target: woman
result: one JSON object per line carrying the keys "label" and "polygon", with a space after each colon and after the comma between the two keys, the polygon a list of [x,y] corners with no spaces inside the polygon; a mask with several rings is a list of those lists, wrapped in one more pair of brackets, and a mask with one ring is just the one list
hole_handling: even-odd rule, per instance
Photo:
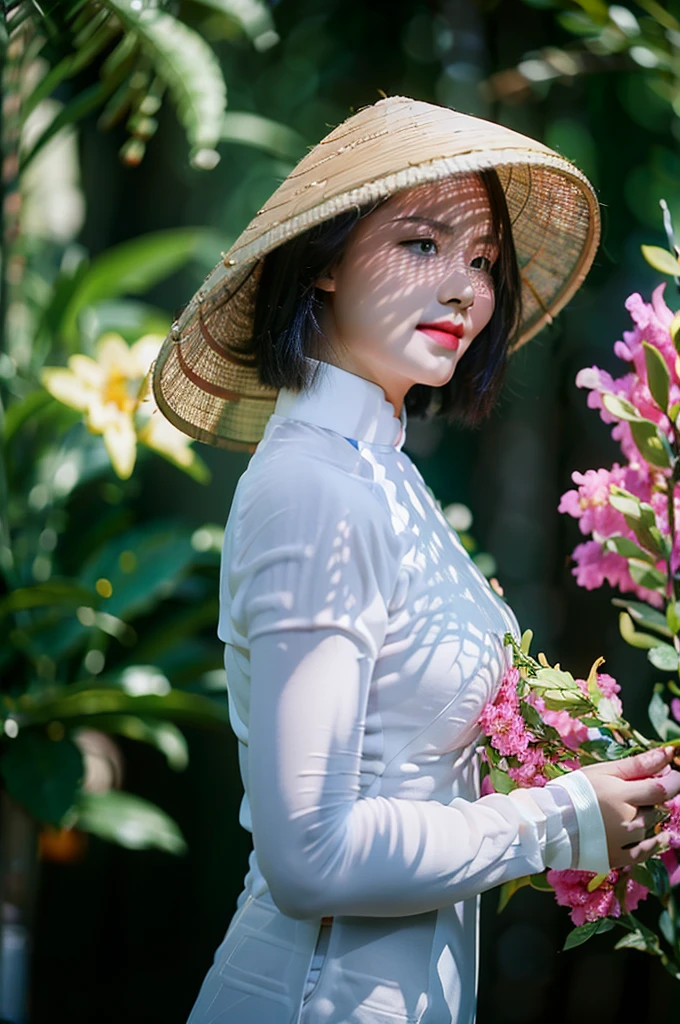
{"label": "woman", "polygon": [[471,1024],[475,1015],[479,894],[501,882],[549,867],[602,871],[638,861],[654,850],[654,806],[680,791],[667,751],[579,770],[539,788],[480,797],[476,753],[481,706],[492,697],[509,662],[502,635],[518,623],[471,562],[403,448],[408,415],[438,414],[475,424],[490,410],[498,393],[508,350],[539,330],[576,290],[592,261],[600,228],[593,190],[577,169],[542,145],[488,122],[403,98],[390,98],[355,114],[308,154],[264,207],[191,302],[159,356],[154,375],[155,395],[166,416],[191,435],[220,446],[256,449],[236,491],[225,534],[218,635],[224,642],[231,720],[237,736],[244,790],[240,824],[253,833],[254,849],[238,908],[190,1017],[191,1024],[340,1024]]}

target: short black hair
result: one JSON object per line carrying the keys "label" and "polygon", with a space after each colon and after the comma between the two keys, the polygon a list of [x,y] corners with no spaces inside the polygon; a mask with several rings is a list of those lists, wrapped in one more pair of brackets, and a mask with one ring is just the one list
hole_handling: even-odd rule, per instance
{"label": "short black hair", "polygon": [[[252,358],[262,384],[278,389],[282,387],[299,392],[311,383],[313,369],[305,360],[306,355],[323,360],[326,345],[318,320],[323,301],[314,283],[341,259],[350,233],[360,218],[372,212],[380,203],[373,202],[341,214],[284,243],[264,257],[255,309],[252,339],[240,352]],[[451,380],[441,387],[415,383],[404,396],[407,414],[423,417],[428,413],[434,400],[435,415],[444,417],[447,421],[475,425],[487,416],[497,400],[505,374],[508,350],[521,320],[521,281],[505,194],[496,172],[491,169],[478,172],[488,196],[494,233],[499,247],[499,255],[491,271],[495,292],[495,308],[491,319],[462,357]]]}

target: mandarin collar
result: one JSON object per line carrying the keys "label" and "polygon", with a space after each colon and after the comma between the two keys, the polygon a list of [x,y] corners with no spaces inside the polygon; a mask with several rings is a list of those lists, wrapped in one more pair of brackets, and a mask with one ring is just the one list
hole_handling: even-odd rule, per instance
{"label": "mandarin collar", "polygon": [[306,361],[317,367],[310,388],[299,393],[285,388],[279,389],[274,414],[314,424],[337,433],[346,438],[370,444],[392,446],[401,451],[406,435],[407,414],[403,403],[400,417],[396,417],[394,406],[386,398],[383,388],[364,378],[326,362],[306,357]]}

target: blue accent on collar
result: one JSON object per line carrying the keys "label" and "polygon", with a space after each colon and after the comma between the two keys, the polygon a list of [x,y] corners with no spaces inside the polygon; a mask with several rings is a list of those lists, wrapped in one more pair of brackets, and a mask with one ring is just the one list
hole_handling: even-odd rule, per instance
{"label": "blue accent on collar", "polygon": [[344,438],[351,444],[358,450],[358,441],[351,438]]}

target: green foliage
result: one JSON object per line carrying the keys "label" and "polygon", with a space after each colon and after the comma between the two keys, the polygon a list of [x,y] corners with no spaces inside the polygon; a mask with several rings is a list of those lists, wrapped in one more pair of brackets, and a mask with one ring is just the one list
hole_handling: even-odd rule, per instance
{"label": "green foliage", "polygon": [[221,136],[222,121],[226,105],[226,87],[216,55],[201,36],[170,14],[158,9],[139,8],[133,0],[105,0],[106,5],[116,13],[127,30],[138,37],[141,51],[152,63],[157,76],[169,89],[191,146],[191,163],[199,169],[212,169],[220,157],[215,148]]}
{"label": "green foliage", "polygon": [[609,918],[602,918],[596,921],[586,923],[573,929],[567,937],[563,946],[563,950],[566,951],[581,945],[596,935],[604,933],[610,930],[614,927],[614,921]]}
{"label": "green foliage", "polygon": [[647,342],[643,342],[648,382],[649,388],[654,399],[661,410],[665,412],[668,407],[670,377],[665,360],[658,349]]}
{"label": "green foliage", "polygon": [[677,259],[668,251],[657,246],[643,245],[641,248],[643,256],[649,265],[659,272],[667,275],[676,276],[680,276],[680,266]]}
{"label": "green foliage", "polygon": [[143,294],[189,260],[210,235],[206,230],[188,228],[157,232],[136,238],[109,249],[93,260],[89,266],[81,264],[78,272],[71,281],[70,294],[58,291],[45,311],[45,319],[52,330],[62,334],[73,347],[79,339],[79,318],[84,310],[120,296]]}
{"label": "green foliage", "polygon": [[176,823],[157,806],[143,799],[124,792],[110,791],[106,793],[82,793],[73,810],[74,823],[81,829],[124,847],[135,850],[156,848],[175,855],[182,854],[186,851],[186,844]]}
{"label": "green foliage", "polygon": [[648,709],[648,715],[652,725],[660,737],[664,741],[668,741],[680,738],[680,725],[671,718],[669,707],[663,699],[659,688],[656,688],[652,697]]}
{"label": "green foliage", "polygon": [[67,738],[56,740],[50,739],[48,735],[37,731],[21,731],[16,738],[8,742],[7,747],[0,760],[0,770],[9,794],[26,808],[37,820],[54,825],[60,825],[77,798],[83,778],[83,757],[77,746]]}

